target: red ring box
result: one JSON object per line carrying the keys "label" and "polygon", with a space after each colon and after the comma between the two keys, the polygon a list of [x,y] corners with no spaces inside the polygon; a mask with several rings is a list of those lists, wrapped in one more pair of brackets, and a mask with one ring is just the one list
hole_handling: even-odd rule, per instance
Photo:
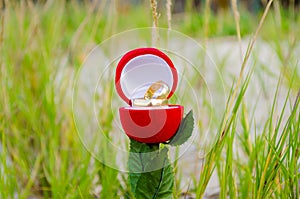
{"label": "red ring box", "polygon": [[121,124],[127,136],[137,141],[145,143],[162,143],[167,141],[174,136],[182,120],[184,107],[180,105],[172,105],[141,107],[136,107],[132,106],[131,99],[139,98],[143,98],[145,93],[151,84],[158,81],[163,81],[168,85],[171,90],[167,98],[169,99],[174,93],[177,87],[178,77],[177,71],[169,57],[158,49],[154,48],[139,48],[128,52],[122,57],[117,66],[115,80],[116,89],[119,95],[129,106],[120,108],[119,111]]}

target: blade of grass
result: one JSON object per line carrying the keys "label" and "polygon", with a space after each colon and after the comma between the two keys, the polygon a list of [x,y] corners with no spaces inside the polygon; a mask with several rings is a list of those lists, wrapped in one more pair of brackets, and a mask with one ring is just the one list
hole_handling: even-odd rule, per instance
{"label": "blade of grass", "polygon": [[243,57],[242,48],[241,38],[240,23],[240,15],[238,10],[237,1],[238,0],[231,0],[231,4],[234,15],[235,22],[236,26],[236,32],[240,50],[240,54],[241,60],[242,62],[242,55]]}

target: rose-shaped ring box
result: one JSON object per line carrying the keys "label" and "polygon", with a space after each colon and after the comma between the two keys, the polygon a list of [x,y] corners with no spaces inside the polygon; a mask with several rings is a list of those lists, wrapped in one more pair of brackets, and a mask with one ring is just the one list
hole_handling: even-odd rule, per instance
{"label": "rose-shaped ring box", "polygon": [[177,71],[169,57],[158,49],[154,48],[139,48],[128,52],[122,57],[117,66],[115,80],[116,89],[119,95],[129,106],[120,108],[119,111],[121,124],[127,136],[137,141],[145,143],[162,143],[167,141],[174,136],[182,120],[184,107],[180,105],[172,105],[168,104],[159,106],[133,106],[133,99],[142,99],[150,86],[159,81],[163,81],[171,90],[166,98],[169,99],[173,94],[177,87],[178,77]]}

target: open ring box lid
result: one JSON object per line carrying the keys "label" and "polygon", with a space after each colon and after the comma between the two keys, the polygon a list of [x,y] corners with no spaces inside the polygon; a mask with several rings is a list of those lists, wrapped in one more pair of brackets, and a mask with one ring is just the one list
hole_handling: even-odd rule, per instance
{"label": "open ring box lid", "polygon": [[178,76],[177,71],[169,57],[165,54],[159,50],[154,48],[139,48],[128,52],[122,57],[117,66],[116,71],[115,81],[116,89],[119,95],[127,104],[132,105],[131,99],[144,98],[144,95],[149,87],[154,83],[158,81],[163,81],[167,84],[170,89],[170,94],[166,97],[169,99],[173,94],[176,89],[178,80]]}

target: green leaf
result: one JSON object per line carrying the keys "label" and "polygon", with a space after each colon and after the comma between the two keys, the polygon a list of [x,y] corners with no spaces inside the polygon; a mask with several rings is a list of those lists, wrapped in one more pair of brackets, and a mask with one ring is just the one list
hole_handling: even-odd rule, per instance
{"label": "green leaf", "polygon": [[130,142],[130,152],[128,161],[129,177],[129,181],[131,188],[132,193],[135,193],[137,183],[140,177],[141,173],[145,172],[146,170],[145,165],[151,161],[152,157],[156,152],[156,150],[158,154],[159,145],[157,144],[149,144],[141,143],[131,139]]}
{"label": "green leaf", "polygon": [[187,141],[190,137],[192,134],[194,126],[194,121],[192,109],[185,117],[182,121],[178,130],[174,137],[172,137],[168,144],[173,145],[171,146],[176,146],[181,145]]}
{"label": "green leaf", "polygon": [[[167,199],[172,198],[173,189],[174,183],[174,174],[173,169],[168,158],[168,149],[165,147],[149,162],[146,165],[146,169],[150,171],[150,172],[141,173],[136,187],[136,191],[135,195],[137,199],[161,199],[159,198]],[[152,171],[151,170],[156,168],[160,166],[160,169]]]}

